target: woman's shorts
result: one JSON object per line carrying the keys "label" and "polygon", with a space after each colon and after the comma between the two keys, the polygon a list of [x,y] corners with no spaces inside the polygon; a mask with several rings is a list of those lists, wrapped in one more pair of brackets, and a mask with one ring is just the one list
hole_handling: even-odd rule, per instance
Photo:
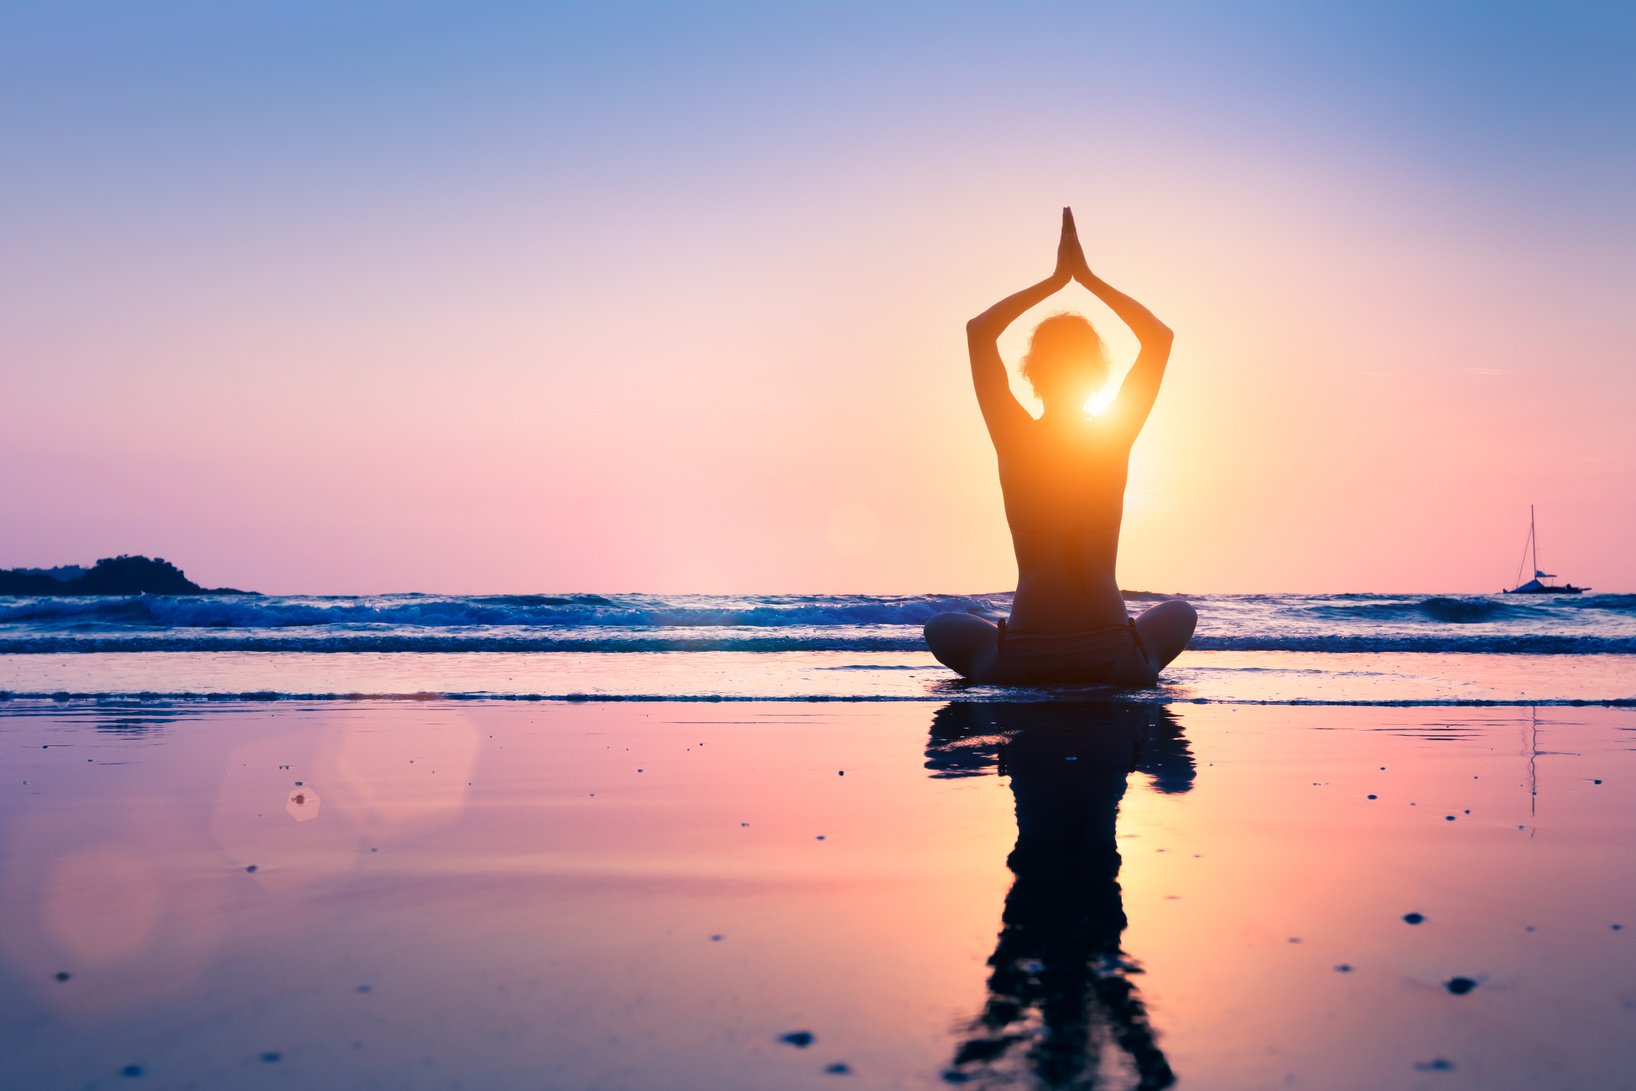
{"label": "woman's shorts", "polygon": [[1097,626],[1069,632],[1028,634],[1009,631],[1003,619],[999,624],[997,657],[991,670],[984,673],[983,682],[1018,685],[1065,683],[1104,684],[1136,688],[1153,686],[1158,676],[1132,620],[1122,624]]}

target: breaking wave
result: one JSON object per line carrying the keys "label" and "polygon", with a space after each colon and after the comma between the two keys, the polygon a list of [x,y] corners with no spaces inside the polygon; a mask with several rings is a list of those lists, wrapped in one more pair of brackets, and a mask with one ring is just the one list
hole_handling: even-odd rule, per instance
{"label": "breaking wave", "polygon": [[[692,633],[643,631],[614,634],[599,632],[544,635],[485,633],[330,633],[295,635],[284,633],[241,633],[63,634],[0,638],[0,654],[120,652],[503,653],[829,652],[925,651],[918,625],[907,631],[833,634],[815,631],[747,634],[724,630]],[[1636,654],[1636,636],[1590,636],[1535,634],[1469,636],[1429,633],[1422,635],[1214,635],[1203,632],[1189,644],[1189,649],[1209,651],[1352,653],[1408,652],[1490,654]]]}
{"label": "breaking wave", "polygon": [[[386,653],[924,651],[920,627],[935,614],[959,611],[998,620],[1010,610],[1010,594],[972,595],[784,595],[748,596],[597,594],[310,596],[233,595],[65,597],[0,597],[0,654],[120,652],[363,652]],[[1508,596],[1343,595],[1191,595],[1201,620],[1192,647],[1203,650],[1259,652],[1431,652],[1565,654],[1636,654],[1636,595]],[[1133,590],[1125,594],[1134,615],[1167,595]]]}

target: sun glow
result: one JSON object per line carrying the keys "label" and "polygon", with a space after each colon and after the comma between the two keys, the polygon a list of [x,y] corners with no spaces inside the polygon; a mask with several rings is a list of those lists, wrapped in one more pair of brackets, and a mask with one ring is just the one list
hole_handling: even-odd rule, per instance
{"label": "sun glow", "polygon": [[1099,415],[1111,405],[1117,393],[1117,389],[1112,383],[1106,384],[1087,399],[1084,404],[1084,409],[1087,415],[1094,417]]}

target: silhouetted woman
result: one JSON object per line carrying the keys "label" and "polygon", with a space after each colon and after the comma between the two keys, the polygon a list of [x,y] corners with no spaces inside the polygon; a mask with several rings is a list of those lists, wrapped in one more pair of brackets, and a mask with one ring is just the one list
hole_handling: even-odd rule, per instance
{"label": "silhouetted woman", "polygon": [[[926,641],[936,659],[973,681],[1012,684],[1071,682],[1150,687],[1161,669],[1184,649],[1196,625],[1196,612],[1183,600],[1167,600],[1131,621],[1114,576],[1130,450],[1156,398],[1170,352],[1173,333],[1139,303],[1105,283],[1088,269],[1069,209],[1065,209],[1056,267],[1050,277],[1003,300],[967,324],[972,374],[981,411],[997,453],[1001,485],[1020,575],[1010,617],[997,625],[973,614],[945,613],[925,625]],[[1103,412],[1091,416],[1086,405],[1108,378],[1103,342],[1086,318],[1066,313],[1047,318],[1035,328],[1022,370],[1045,407],[1035,420],[1012,395],[996,339],[1016,318],[1072,281],[1081,282],[1133,330],[1140,344],[1140,353],[1115,398]]]}

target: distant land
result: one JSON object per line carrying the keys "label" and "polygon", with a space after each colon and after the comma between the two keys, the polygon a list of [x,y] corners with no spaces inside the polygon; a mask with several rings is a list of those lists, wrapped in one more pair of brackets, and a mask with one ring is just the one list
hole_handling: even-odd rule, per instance
{"label": "distant land", "polygon": [[121,555],[117,557],[98,559],[91,568],[73,565],[50,568],[21,568],[0,570],[0,595],[25,596],[67,596],[153,594],[176,595],[201,594],[257,594],[230,588],[206,589],[188,579],[180,568],[163,559],[136,555]]}

